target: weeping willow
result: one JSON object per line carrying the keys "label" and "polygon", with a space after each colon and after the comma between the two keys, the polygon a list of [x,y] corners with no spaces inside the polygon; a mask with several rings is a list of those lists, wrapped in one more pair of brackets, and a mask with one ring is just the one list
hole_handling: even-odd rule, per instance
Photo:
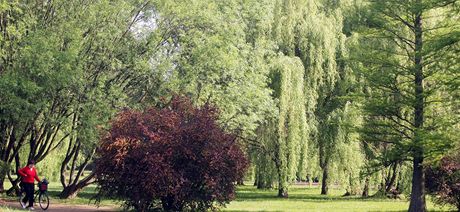
{"label": "weeping willow", "polygon": [[[286,121],[283,114],[289,114],[285,112],[290,110],[288,106],[294,105],[298,102],[283,103],[283,92],[287,92],[286,96],[290,96],[289,91],[281,88],[280,100],[279,135],[280,144],[283,144],[283,136],[291,139],[287,133],[281,130],[284,126],[288,126],[288,132],[301,137],[302,142],[292,142],[287,145],[297,145],[294,150],[286,152],[281,148],[280,154],[286,154],[288,157],[281,157],[288,165],[284,168],[280,168],[279,190],[280,195],[287,191],[286,186],[287,182],[292,181],[295,175],[301,179],[306,176],[306,170],[309,165],[307,160],[308,156],[308,142],[312,132],[318,131],[317,127],[319,122],[316,112],[318,107],[322,107],[324,105],[318,105],[318,101],[323,97],[325,93],[329,93],[335,89],[336,82],[339,78],[339,67],[336,61],[337,57],[337,53],[342,47],[344,38],[341,32],[342,28],[342,21],[340,12],[322,10],[322,1],[292,0],[280,0],[276,2],[275,11],[275,17],[273,33],[278,45],[280,52],[292,58],[297,58],[301,63],[298,68],[303,68],[304,75],[290,76],[293,79],[300,76],[303,86],[302,97],[296,99],[302,102],[302,115],[297,116],[297,121],[301,122],[300,127],[294,127],[289,130],[290,125],[285,125]],[[299,132],[296,131],[301,128]]]}
{"label": "weeping willow", "polygon": [[300,59],[286,56],[280,56],[276,63],[275,70],[280,76],[279,116],[278,120],[277,129],[278,134],[275,153],[276,165],[278,171],[279,191],[279,195],[284,197],[288,195],[288,184],[294,180],[297,172],[298,164],[300,160],[301,150],[305,151],[306,142],[306,115],[305,102],[303,93],[304,89],[304,85],[303,81],[304,75],[304,68]]}
{"label": "weeping willow", "polygon": [[[337,148],[345,149],[339,158],[327,156],[328,164],[334,166],[334,161],[347,160],[360,148],[355,145],[339,145],[346,142],[329,142],[339,140],[344,136],[338,135],[340,130],[346,130],[337,126],[337,130],[330,132],[328,139],[320,139],[325,138],[324,129],[334,129],[332,123],[345,116],[344,101],[337,101],[343,93],[342,89],[348,86],[340,82],[345,81],[346,64],[338,61],[346,54],[345,42],[346,38],[342,32],[343,20],[340,8],[340,1],[312,0],[278,0],[273,3],[273,22],[269,31],[269,39],[274,45],[274,67],[271,74],[271,88],[279,112],[271,123],[277,125],[276,132],[268,130],[261,130],[258,134],[260,139],[265,136],[259,133],[270,133],[270,139],[265,139],[262,143],[271,143],[274,151],[273,158],[277,173],[279,196],[288,197],[288,186],[296,179],[305,179],[307,174],[313,177],[318,176],[324,160],[326,155],[332,155]],[[345,167],[341,173],[348,179],[357,177],[345,174],[356,170],[356,167]],[[266,165],[261,163],[270,161],[258,159],[255,166],[262,167]],[[260,168],[258,176],[264,176],[273,174],[273,172],[262,173],[265,169]],[[324,148],[328,145],[333,145],[333,148]],[[326,3],[335,7],[325,7]],[[259,126],[267,128],[268,124]],[[329,150],[320,154],[323,149]]]}

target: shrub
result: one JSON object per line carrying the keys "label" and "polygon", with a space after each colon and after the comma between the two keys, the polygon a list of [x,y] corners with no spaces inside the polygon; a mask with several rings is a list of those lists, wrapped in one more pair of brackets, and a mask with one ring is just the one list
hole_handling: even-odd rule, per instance
{"label": "shrub", "polygon": [[237,142],[234,135],[224,132],[217,123],[217,110],[209,105],[198,108],[193,106],[189,100],[183,97],[174,97],[169,105],[163,109],[153,108],[142,111],[124,110],[112,122],[111,128],[101,142],[96,161],[96,177],[98,184],[98,197],[113,197],[122,199],[127,207],[141,212],[158,206],[167,211],[194,210],[201,210],[213,209],[217,205],[224,205],[234,198],[235,190],[235,182],[242,178],[247,167],[247,159]]}
{"label": "shrub", "polygon": [[433,166],[427,167],[425,171],[426,175],[426,181],[425,185],[429,193],[433,194],[435,197],[435,202],[442,205],[447,204],[451,204],[457,207],[458,211],[460,211],[460,154],[458,153],[452,156],[448,156],[441,159],[440,164]]}

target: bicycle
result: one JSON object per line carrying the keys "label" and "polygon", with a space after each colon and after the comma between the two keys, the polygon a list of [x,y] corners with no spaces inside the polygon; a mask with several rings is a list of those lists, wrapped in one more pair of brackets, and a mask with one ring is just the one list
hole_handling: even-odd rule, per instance
{"label": "bicycle", "polygon": [[[34,202],[37,203],[37,196],[38,198],[38,204],[39,204],[41,209],[43,210],[47,210],[49,206],[49,197],[47,191],[48,182],[45,179],[37,184],[39,189],[34,193]],[[19,199],[18,199],[20,204],[22,205],[23,204],[22,201],[23,200],[25,196],[25,192],[21,186],[21,189],[19,195],[18,194]]]}

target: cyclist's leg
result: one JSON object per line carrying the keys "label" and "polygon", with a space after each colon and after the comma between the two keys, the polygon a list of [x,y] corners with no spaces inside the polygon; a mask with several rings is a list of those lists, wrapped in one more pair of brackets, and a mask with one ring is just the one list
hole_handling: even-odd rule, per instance
{"label": "cyclist's leg", "polygon": [[20,185],[20,194],[23,195],[23,199],[21,200],[22,202],[27,204],[28,200],[27,192],[26,191],[26,187],[25,183],[21,182]]}
{"label": "cyclist's leg", "polygon": [[33,207],[34,193],[34,184],[32,183],[25,183],[26,198],[28,201],[29,202],[28,207]]}
{"label": "cyclist's leg", "polygon": [[[19,196],[22,196],[24,192],[24,186],[22,180],[19,184]],[[25,200],[26,196],[24,194],[23,198],[20,199],[21,202],[25,202]]]}

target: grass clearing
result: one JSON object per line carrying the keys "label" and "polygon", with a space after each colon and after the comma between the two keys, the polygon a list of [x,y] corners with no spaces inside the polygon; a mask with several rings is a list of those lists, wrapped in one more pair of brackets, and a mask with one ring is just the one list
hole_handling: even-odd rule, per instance
{"label": "grass clearing", "polygon": [[[258,190],[252,186],[242,186],[238,188],[237,198],[228,205],[222,210],[235,212],[242,211],[328,211],[407,211],[409,204],[407,200],[378,199],[374,198],[363,198],[355,196],[347,197],[341,197],[346,191],[341,189],[330,189],[330,195],[325,196],[320,194],[320,187],[296,186],[291,187],[289,191],[289,198],[285,199],[276,197],[278,190]],[[435,206],[431,201],[428,201],[428,211],[449,211],[454,209],[452,208]]]}
{"label": "grass clearing", "polygon": [[[400,200],[369,198],[362,198],[357,196],[345,197],[341,197],[346,192],[342,189],[330,189],[330,195],[325,196],[320,194],[320,189],[318,186],[312,187],[295,185],[290,188],[289,193],[289,198],[286,199],[278,198],[276,189],[268,190],[259,190],[252,186],[240,186],[237,190],[237,198],[221,210],[224,211],[232,212],[255,211],[311,211],[316,212],[331,211],[355,211],[359,212],[364,211],[407,211],[409,203],[407,200]],[[57,203],[61,204],[80,205],[94,204],[94,200],[91,199],[95,193],[95,185],[88,186],[80,192],[76,198],[64,200],[58,198],[58,194],[62,188],[60,183],[54,182],[49,185],[50,202],[51,206]],[[455,211],[454,208],[442,207],[433,204],[428,197],[428,202],[427,206],[429,211]],[[114,200],[103,200],[100,205],[107,206],[118,207],[121,203]],[[0,205],[0,211],[11,212],[21,211],[23,210],[11,209]],[[0,197],[5,200],[16,201],[16,197],[7,197],[4,193]],[[10,186],[5,184],[6,189]]]}

